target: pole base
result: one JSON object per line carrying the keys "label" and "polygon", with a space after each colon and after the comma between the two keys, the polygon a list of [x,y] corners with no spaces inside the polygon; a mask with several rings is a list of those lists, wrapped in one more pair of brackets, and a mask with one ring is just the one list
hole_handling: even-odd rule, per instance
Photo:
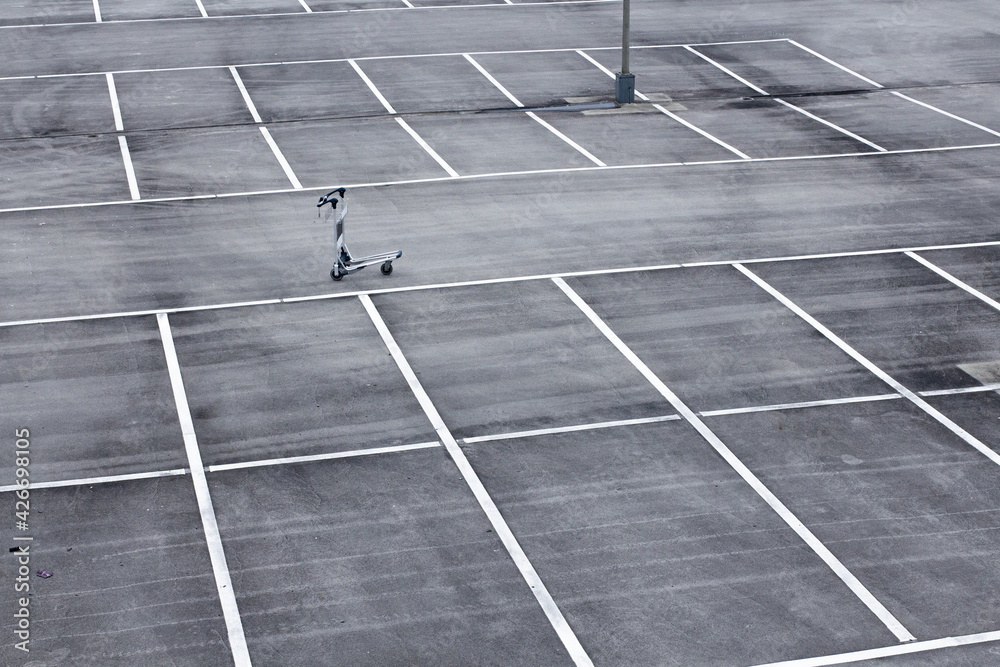
{"label": "pole base", "polygon": [[620,72],[616,74],[616,102],[619,104],[630,104],[635,102],[635,75],[631,73],[622,73]]}

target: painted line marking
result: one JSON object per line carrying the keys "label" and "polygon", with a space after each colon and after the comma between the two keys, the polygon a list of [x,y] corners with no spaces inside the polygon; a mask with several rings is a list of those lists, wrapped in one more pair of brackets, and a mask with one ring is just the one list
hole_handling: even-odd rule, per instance
{"label": "painted line marking", "polygon": [[[87,478],[44,482],[31,482],[30,489],[55,488],[74,486],[94,485],[127,481],[151,479],[174,476],[180,476],[188,473],[188,469],[172,469],[174,470],[157,471]],[[14,491],[22,487],[14,485],[0,486],[0,493]]]}
{"label": "painted line marking", "polygon": [[463,57],[471,64],[489,81],[517,107],[524,107],[524,105],[511,93],[477,61],[469,53],[462,53]]}
{"label": "painted line marking", "polygon": [[922,257],[910,251],[905,251],[904,254],[922,265],[956,286],[983,302],[994,309],[1000,311],[1000,303],[964,282],[953,275]]}
{"label": "painted line marking", "polygon": [[787,42],[838,68],[847,73],[879,89],[884,88],[884,86],[876,82],[871,79],[860,74],[855,71],[844,66],[821,54],[816,51],[805,46],[791,39],[786,39]]}
{"label": "painted line marking", "polygon": [[360,295],[360,300],[382,339],[443,444],[492,525],[495,533],[499,537],[575,664],[581,667],[592,667],[593,664],[521,547],[487,491],[416,376],[374,304],[368,295]]}
{"label": "painted line marking", "polygon": [[293,170],[268,130],[266,126],[260,126],[259,129],[263,137],[271,149],[271,150],[292,186],[296,190],[302,190],[303,186],[298,179]]}
{"label": "painted line marking", "polygon": [[99,4],[99,0],[93,0],[93,8],[95,16],[95,22],[99,23],[103,22],[100,8]]}
{"label": "painted line marking", "polygon": [[229,642],[236,667],[249,667],[251,663],[240,615],[228,567],[193,423],[167,313],[158,313],[157,320],[189,465],[220,600],[228,632]]}
{"label": "painted line marking", "polygon": [[[841,133],[867,145],[882,153],[888,150],[842,127],[824,119],[796,105],[775,97],[774,100],[788,108]],[[713,59],[691,47],[687,45],[686,49],[740,82],[761,94],[771,96],[768,92],[719,63]]]}
{"label": "painted line marking", "polygon": [[580,432],[627,426],[640,425],[680,420],[680,415],[664,415],[664,416],[592,423],[561,427],[556,427],[491,435],[463,438],[462,443],[471,444],[541,436],[574,432]]}
{"label": "painted line marking", "polygon": [[577,143],[547,122],[539,117],[533,112],[530,111],[525,114],[544,127],[557,137],[576,150],[599,167],[606,167],[606,164]]}
{"label": "painted line marking", "polygon": [[945,396],[963,394],[989,392],[996,391],[1000,391],[1000,383],[990,384],[975,387],[922,391],[917,393],[921,396],[926,397]]}
{"label": "painted line marking", "polygon": [[769,663],[755,666],[756,667],[824,667],[889,657],[976,644],[1000,641],[1000,631],[983,633],[916,642],[881,648],[871,649],[841,654]]}
{"label": "painted line marking", "polygon": [[750,156],[708,132],[698,127],[658,104],[652,105],[662,113],[733,153],[743,160],[754,160]]}
{"label": "painted line marking", "polygon": [[299,3],[307,13],[313,13],[313,11],[310,7],[305,1],[306,0],[299,0]]}
{"label": "painted line marking", "polygon": [[228,68],[253,119],[258,124],[263,122],[249,93],[243,81],[236,68],[230,65]]}
{"label": "painted line marking", "polygon": [[777,102],[795,111],[827,126],[843,134],[869,146],[880,152],[887,152],[887,149],[865,138],[842,127],[824,119],[796,105],[790,103],[785,100],[778,98],[772,98]]}
{"label": "painted line marking", "polygon": [[686,404],[677,397],[660,379],[618,336],[590,306],[561,277],[552,280],[581,311],[619,351],[675,409],[773,510],[786,523],[897,638],[901,643],[916,639],[871,593],[839,560],[757,477]]}
{"label": "painted line marking", "polygon": [[403,4],[408,8],[412,9],[416,7],[409,1],[411,0],[402,0]]}
{"label": "painted line marking", "polygon": [[[122,19],[105,22],[110,23],[153,23],[186,21],[207,18],[218,20],[256,18],[291,17],[300,16],[302,12],[282,12],[262,14],[238,14],[218,16],[210,16],[203,14],[198,17],[173,17]],[[341,14],[403,11],[407,9],[436,10],[447,10],[504,6],[502,4],[492,3],[467,5],[463,4],[419,7],[408,4],[409,0],[400,0],[408,6],[400,7],[381,7],[323,10],[312,12],[318,14]],[[565,5],[619,4],[622,0],[541,0],[539,1],[522,1],[514,4],[521,6],[543,8]],[[76,21],[74,22],[26,24],[10,24],[0,25],[0,30],[16,28],[65,27],[79,26],[87,21]],[[750,43],[788,41],[785,37],[775,39],[753,40],[730,42],[719,42],[719,44],[734,43]],[[647,46],[634,46],[630,48],[650,48]],[[196,0],[197,4],[202,4]]]}
{"label": "painted line marking", "polygon": [[134,167],[131,159],[126,137],[123,135],[118,135],[118,141],[131,197],[133,201],[141,199]]}
{"label": "painted line marking", "polygon": [[435,441],[415,444],[372,448],[330,453],[279,458],[226,464],[212,465],[207,467],[207,472],[218,472],[241,469],[323,461],[345,458],[352,458],[390,453],[395,453],[441,447],[440,443]]}
{"label": "painted line marking", "polygon": [[124,131],[123,121],[120,106],[113,74],[107,72],[106,77],[112,108],[115,127],[116,131]]}
{"label": "painted line marking", "polygon": [[925,401],[882,370],[825,326],[772,286],[741,264],[733,264],[734,267],[784,305],[860,364],[898,393],[909,400],[938,422],[996,464],[1000,466],[1000,454],[994,451]]}
{"label": "painted line marking", "polygon": [[[750,156],[702,129],[689,122],[658,104],[653,104],[654,108],[672,119],[729,151],[736,155],[742,160],[751,160]],[[616,78],[615,73],[582,50],[576,50],[576,52],[611,78]],[[647,96],[638,91],[635,91],[636,96],[644,100],[649,100]]]}
{"label": "painted line marking", "polygon": [[396,121],[428,154],[431,157],[453,178],[457,178],[460,176],[430,145],[402,118],[397,116]]}
{"label": "painted line marking", "polygon": [[698,51],[694,48],[690,46],[685,46],[684,48],[730,76],[755,91],[763,95],[771,95],[768,92],[744,78],[738,75],[734,72],[708,56]]}
{"label": "painted line marking", "polygon": [[125,311],[0,322],[0,328],[41,324],[48,324],[155,315],[162,312],[170,314],[306,302],[310,301],[352,298],[365,294],[369,295],[386,294],[499,284],[575,277],[656,271],[709,266],[730,266],[737,264],[771,263],[896,254],[912,251],[949,250],[1000,246],[1000,240],[959,244],[887,249],[759,258],[731,259],[679,264],[648,265],[619,268],[609,268],[484,279],[443,283],[432,283],[407,286],[268,299],[253,301],[210,304],[186,306],[169,309],[153,309],[134,311]]}
{"label": "painted line marking", "polygon": [[877,395],[819,400],[814,401],[739,408],[705,411],[697,413],[702,417],[711,417],[797,409],[873,402],[898,399],[903,397],[899,394],[881,394]]}
{"label": "painted line marking", "polygon": [[1000,137],[1000,132],[996,131],[992,129],[952,113],[946,111],[937,107],[918,100],[897,91],[891,91],[893,95],[928,109],[986,132],[995,136]]}
{"label": "painted line marking", "polygon": [[196,3],[202,18],[210,18],[203,4],[202,0],[195,0]]}
{"label": "painted line marking", "polygon": [[[240,68],[347,62],[351,60],[360,61],[391,60],[413,58],[428,58],[461,56],[466,53],[473,55],[498,55],[579,52],[579,48],[565,47],[567,48],[498,50],[477,52],[445,52],[371,56],[361,56],[352,58],[313,59],[258,62],[248,62],[227,64],[120,70],[110,70],[115,74],[218,69],[234,66]],[[0,80],[34,78],[58,78],[82,76],[103,76],[108,71],[69,72],[67,73],[4,76]],[[785,39],[768,39],[743,41],[700,43],[692,46],[706,46],[732,44],[750,44],[789,41]],[[682,48],[685,44],[653,45],[632,46],[631,49],[657,49]],[[621,47],[586,47],[585,51],[598,51],[619,50]],[[5,25],[0,28],[23,28],[31,26],[17,25]],[[223,17],[206,17],[216,19],[232,19],[241,17],[225,16]],[[561,3],[555,2],[539,3],[543,6],[551,6]],[[591,0],[597,2],[619,2],[622,0]],[[251,16],[269,17],[280,16],[273,14]],[[301,12],[287,15],[289,16],[302,16]],[[72,23],[64,25],[74,26],[80,23]],[[192,20],[190,19],[170,19],[174,20]]]}
{"label": "painted line marking", "polygon": [[397,114],[395,110],[364,71],[360,68],[355,59],[347,59],[347,61],[368,87],[387,111],[391,114]]}

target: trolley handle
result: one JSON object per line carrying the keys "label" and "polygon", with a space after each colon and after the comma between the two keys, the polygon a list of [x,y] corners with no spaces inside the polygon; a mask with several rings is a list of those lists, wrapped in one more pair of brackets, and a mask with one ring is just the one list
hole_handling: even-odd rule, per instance
{"label": "trolley handle", "polygon": [[[335,209],[338,201],[345,198],[346,188],[342,187],[327,193],[319,198],[319,202],[317,203],[317,207],[321,207],[328,203]],[[339,199],[332,196],[336,194],[339,195]]]}

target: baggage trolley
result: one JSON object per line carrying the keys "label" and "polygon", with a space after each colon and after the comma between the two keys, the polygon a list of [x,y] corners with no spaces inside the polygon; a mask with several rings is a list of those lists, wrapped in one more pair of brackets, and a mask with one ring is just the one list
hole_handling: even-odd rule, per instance
{"label": "baggage trolley", "polygon": [[372,265],[381,263],[381,274],[388,275],[392,273],[392,261],[401,257],[402,250],[391,251],[361,258],[353,258],[345,242],[344,221],[347,213],[346,188],[342,187],[334,190],[320,197],[318,204],[320,218],[325,221],[333,220],[335,228],[335,263],[330,272],[331,278],[336,281],[340,280],[346,275]]}

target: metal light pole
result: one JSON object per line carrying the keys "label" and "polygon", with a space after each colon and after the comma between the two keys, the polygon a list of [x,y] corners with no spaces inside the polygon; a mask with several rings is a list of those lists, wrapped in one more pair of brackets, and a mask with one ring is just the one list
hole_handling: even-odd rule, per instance
{"label": "metal light pole", "polygon": [[622,43],[622,64],[621,71],[616,74],[616,103],[621,104],[634,103],[635,91],[635,75],[629,72],[629,50],[630,28],[630,0],[623,0]]}

